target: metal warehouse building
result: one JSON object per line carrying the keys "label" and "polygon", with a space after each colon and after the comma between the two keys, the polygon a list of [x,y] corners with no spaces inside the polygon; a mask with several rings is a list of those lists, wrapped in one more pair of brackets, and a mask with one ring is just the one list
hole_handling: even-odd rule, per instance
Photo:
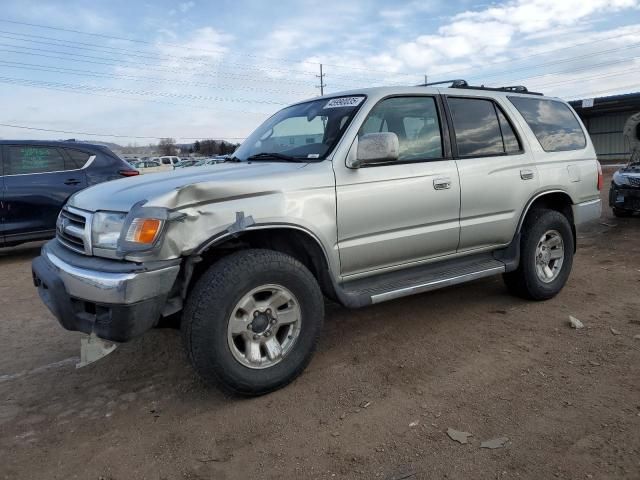
{"label": "metal warehouse building", "polygon": [[[624,137],[623,130],[630,116],[640,112],[640,92],[628,94],[573,101],[569,102],[579,115],[588,130],[600,161],[612,163],[627,162],[630,158],[630,146],[629,139]],[[633,132],[638,135],[638,129],[633,127]]]}

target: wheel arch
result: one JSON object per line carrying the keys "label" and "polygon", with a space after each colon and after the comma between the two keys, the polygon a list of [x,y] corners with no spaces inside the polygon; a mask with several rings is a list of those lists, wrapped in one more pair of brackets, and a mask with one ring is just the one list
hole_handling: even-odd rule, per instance
{"label": "wheel arch", "polygon": [[307,267],[318,282],[324,294],[331,298],[336,299],[334,284],[331,274],[331,264],[328,252],[319,238],[308,230],[297,225],[285,224],[257,224],[238,232],[227,232],[209,239],[201,244],[187,259],[185,266],[185,277],[183,285],[183,299],[194,283],[207,268],[221,258],[233,252],[244,249],[262,248],[277,251],[291,256]]}
{"label": "wheel arch", "polygon": [[573,202],[569,194],[565,191],[559,190],[551,190],[540,192],[531,198],[525,207],[521,215],[516,232],[516,238],[520,235],[525,221],[528,215],[537,208],[545,208],[557,211],[566,216],[569,221],[573,235],[574,245],[574,254],[577,247],[577,236],[572,208]]}

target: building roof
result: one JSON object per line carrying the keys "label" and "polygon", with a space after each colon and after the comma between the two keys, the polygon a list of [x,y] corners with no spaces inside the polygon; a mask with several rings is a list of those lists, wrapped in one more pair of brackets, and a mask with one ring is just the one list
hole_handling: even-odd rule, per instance
{"label": "building roof", "polygon": [[[617,113],[631,111],[640,111],[640,92],[587,99],[574,100],[569,102],[580,116],[592,116],[597,114],[612,113]],[[592,106],[587,106],[591,99],[593,102]]]}

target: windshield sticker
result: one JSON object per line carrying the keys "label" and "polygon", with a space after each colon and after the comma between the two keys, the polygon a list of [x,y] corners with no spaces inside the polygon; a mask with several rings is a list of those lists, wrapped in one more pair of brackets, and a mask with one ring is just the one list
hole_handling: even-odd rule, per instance
{"label": "windshield sticker", "polygon": [[320,157],[320,154],[309,154],[308,153],[307,158],[312,159],[316,159]]}
{"label": "windshield sticker", "polygon": [[359,105],[364,99],[364,97],[359,96],[357,97],[343,97],[331,99],[327,103],[323,108],[326,109],[331,108],[354,107]]}

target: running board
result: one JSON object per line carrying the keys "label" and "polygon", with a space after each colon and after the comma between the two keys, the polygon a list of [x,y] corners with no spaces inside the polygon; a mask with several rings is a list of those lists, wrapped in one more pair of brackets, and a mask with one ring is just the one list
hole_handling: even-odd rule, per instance
{"label": "running board", "polygon": [[358,307],[382,302],[406,296],[430,291],[506,272],[506,264],[490,255],[483,255],[469,258],[457,259],[425,265],[356,280],[344,283],[339,290],[338,295],[344,304],[351,307]]}

